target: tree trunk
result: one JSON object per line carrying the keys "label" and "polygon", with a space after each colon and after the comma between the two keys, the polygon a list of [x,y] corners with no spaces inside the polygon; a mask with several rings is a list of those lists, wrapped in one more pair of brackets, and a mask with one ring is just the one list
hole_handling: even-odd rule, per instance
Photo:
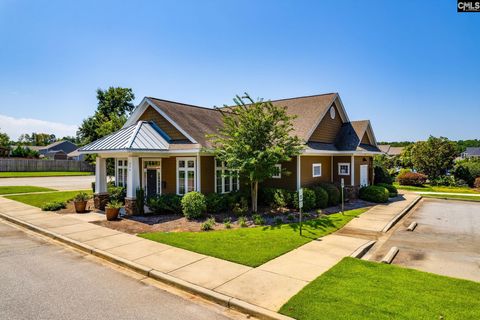
{"label": "tree trunk", "polygon": [[258,194],[258,181],[252,181],[251,184],[251,194],[252,212],[255,213],[259,210],[257,210]]}

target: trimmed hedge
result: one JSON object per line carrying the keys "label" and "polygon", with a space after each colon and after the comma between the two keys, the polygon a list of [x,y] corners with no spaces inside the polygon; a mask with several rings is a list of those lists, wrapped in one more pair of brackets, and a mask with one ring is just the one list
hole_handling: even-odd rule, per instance
{"label": "trimmed hedge", "polygon": [[182,213],[181,200],[181,196],[174,194],[161,194],[163,195],[158,195],[148,198],[147,203],[148,208],[155,213],[169,213],[180,214]]}
{"label": "trimmed hedge", "polygon": [[383,184],[381,183],[388,184],[392,184],[393,180],[389,173],[387,169],[381,166],[377,165],[375,166],[374,167],[374,183],[378,185]]}
{"label": "trimmed hedge", "polygon": [[427,176],[423,174],[419,173],[409,172],[403,172],[398,175],[397,179],[400,185],[417,186],[421,186],[425,184],[427,179]]}
{"label": "trimmed hedge", "polygon": [[328,205],[328,195],[327,191],[323,188],[319,186],[317,186],[312,188],[312,189],[315,193],[316,201],[316,207],[322,209],[326,208]]}
{"label": "trimmed hedge", "polygon": [[259,195],[259,202],[265,205],[272,207],[277,207],[277,208],[290,206],[292,202],[292,197],[291,193],[287,190],[279,188],[261,188]]}
{"label": "trimmed hedge", "polygon": [[384,203],[388,202],[389,195],[389,191],[384,187],[380,186],[374,186],[376,185],[372,186],[362,187],[359,191],[359,198],[363,200],[378,203]]}
{"label": "trimmed hedge", "polygon": [[380,186],[386,188],[389,192],[389,196],[392,197],[396,197],[398,195],[398,191],[396,187],[390,184],[382,183],[380,183],[375,185]]}
{"label": "trimmed hedge", "polygon": [[193,219],[201,217],[206,210],[206,204],[205,197],[202,193],[195,191],[186,193],[181,200],[182,211],[184,215],[187,219]]}
{"label": "trimmed hedge", "polygon": [[[316,197],[315,192],[311,189],[307,188],[303,188],[303,210],[305,211],[309,211],[315,208],[316,204]],[[294,207],[299,210],[298,192],[294,192]]]}
{"label": "trimmed hedge", "polygon": [[328,195],[328,206],[335,206],[339,204],[341,195],[339,190],[338,187],[333,184],[327,183],[322,183],[318,185],[326,191]]}
{"label": "trimmed hedge", "polygon": [[219,213],[225,211],[227,211],[228,207],[228,200],[226,196],[221,194],[215,193],[210,193],[205,196],[206,205],[206,209],[208,213]]}

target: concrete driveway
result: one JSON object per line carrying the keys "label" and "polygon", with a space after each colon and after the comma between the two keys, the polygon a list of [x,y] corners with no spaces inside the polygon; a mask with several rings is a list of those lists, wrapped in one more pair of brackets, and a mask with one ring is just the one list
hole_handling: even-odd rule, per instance
{"label": "concrete driveway", "polygon": [[[380,261],[392,246],[399,247],[399,252],[392,263],[412,268],[443,275],[472,280],[480,282],[480,203],[452,200],[428,199],[422,199],[415,209],[393,231],[391,236],[371,255],[370,260]],[[413,220],[419,224],[413,232],[405,231]]]}
{"label": "concrete driveway", "polygon": [[0,221],[0,319],[116,319],[244,319],[245,316],[220,306],[209,303],[187,294],[176,295],[166,291],[171,289],[165,286],[158,287],[150,280],[136,274],[114,269],[110,265],[101,263],[96,259],[13,227]]}
{"label": "concrete driveway", "polygon": [[91,183],[96,180],[93,174],[92,176],[74,176],[52,177],[36,177],[14,178],[0,178],[0,186],[34,186],[50,188],[58,190],[72,190],[91,189]]}

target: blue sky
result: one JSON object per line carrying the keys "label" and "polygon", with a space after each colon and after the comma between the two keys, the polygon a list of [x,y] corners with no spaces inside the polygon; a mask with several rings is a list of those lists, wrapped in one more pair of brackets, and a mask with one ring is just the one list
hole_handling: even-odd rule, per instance
{"label": "blue sky", "polygon": [[209,107],[229,103],[234,95],[246,91],[255,97],[274,99],[339,91],[351,120],[371,119],[378,140],[410,140],[425,139],[429,134],[446,136],[452,139],[479,138],[480,96],[480,13],[458,14],[455,0],[431,1],[280,1],[62,1],[42,1],[0,0],[0,128],[15,138],[18,134],[31,128],[50,130],[58,135],[73,133],[82,119],[92,114],[96,106],[95,89],[112,86],[132,87],[136,95],[136,104],[146,95]]}

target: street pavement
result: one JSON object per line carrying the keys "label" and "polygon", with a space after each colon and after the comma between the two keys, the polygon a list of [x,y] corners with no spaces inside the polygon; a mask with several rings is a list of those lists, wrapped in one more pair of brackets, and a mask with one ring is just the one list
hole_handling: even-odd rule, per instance
{"label": "street pavement", "polygon": [[91,184],[95,179],[95,175],[89,176],[73,176],[51,177],[30,177],[8,178],[0,178],[0,186],[34,186],[50,188],[62,191],[69,190],[74,190],[91,189]]}
{"label": "street pavement", "polygon": [[186,294],[182,297],[158,288],[148,283],[153,280],[142,280],[138,274],[135,278],[124,271],[120,272],[105,263],[101,263],[92,257],[53,242],[0,221],[0,319],[90,319],[219,319],[244,318],[246,317],[220,306],[201,301],[197,298]]}

